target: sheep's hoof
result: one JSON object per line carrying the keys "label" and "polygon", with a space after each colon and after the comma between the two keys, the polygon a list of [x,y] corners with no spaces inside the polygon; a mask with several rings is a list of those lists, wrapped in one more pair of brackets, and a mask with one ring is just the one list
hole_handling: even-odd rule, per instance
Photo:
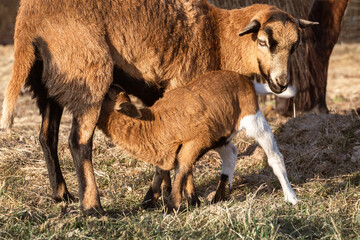
{"label": "sheep's hoof", "polygon": [[142,208],[147,209],[151,208],[155,208],[156,207],[156,203],[157,203],[155,200],[151,199],[144,199],[144,200],[141,204]]}
{"label": "sheep's hoof", "polygon": [[101,217],[105,215],[106,213],[101,206],[96,206],[98,207],[88,209],[86,210],[82,210],[82,211],[85,216],[92,216],[100,218]]}
{"label": "sheep's hoof", "polygon": [[53,194],[52,198],[57,202],[75,202],[75,198],[68,192],[66,192],[62,195],[64,196],[61,196]]}
{"label": "sheep's hoof", "polygon": [[145,196],[144,200],[143,201],[141,204],[141,206],[145,209],[150,208],[154,208],[156,204],[157,200],[157,196],[156,198],[155,195],[151,187],[150,187],[148,191]]}

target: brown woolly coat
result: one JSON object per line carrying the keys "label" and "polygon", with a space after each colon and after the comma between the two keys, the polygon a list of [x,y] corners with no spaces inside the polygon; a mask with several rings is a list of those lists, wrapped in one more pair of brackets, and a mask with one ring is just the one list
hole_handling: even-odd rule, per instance
{"label": "brown woolly coat", "polygon": [[[42,83],[48,92],[48,96],[56,99],[61,106],[66,106],[75,115],[94,105],[99,104],[113,80],[113,69],[120,69],[129,77],[143,81],[159,89],[172,89],[186,84],[188,80],[210,70],[223,69],[236,71],[246,75],[260,74],[256,52],[257,47],[251,34],[240,37],[238,35],[255,15],[260,22],[264,22],[279,9],[266,5],[255,5],[243,9],[230,11],[219,9],[203,1],[178,1],[173,0],[165,1],[154,0],[148,1],[137,1],[131,0],[119,1],[77,0],[59,0],[55,2],[46,0],[22,0],[17,18],[15,33],[15,60],[23,62],[15,66],[13,79],[25,79],[36,60],[42,63]],[[16,93],[15,85],[7,91]],[[23,84],[20,80],[16,88]]]}
{"label": "brown woolly coat", "polygon": [[116,101],[105,98],[99,120],[98,127],[118,145],[124,151],[140,160],[153,164],[165,170],[170,170],[175,167],[177,154],[183,145],[192,142],[193,151],[198,151],[200,156],[208,150],[225,143],[230,136],[238,130],[240,121],[244,116],[256,114],[258,110],[257,99],[252,82],[238,73],[226,71],[217,71],[204,74],[184,87],[178,88],[165,93],[164,97],[156,102],[152,107],[139,109],[143,116],[139,119],[134,119],[116,111]]}

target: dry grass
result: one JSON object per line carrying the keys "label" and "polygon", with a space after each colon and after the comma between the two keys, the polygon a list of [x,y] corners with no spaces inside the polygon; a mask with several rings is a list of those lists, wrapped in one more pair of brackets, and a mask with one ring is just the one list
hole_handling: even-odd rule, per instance
{"label": "dry grass", "polygon": [[[89,217],[82,217],[79,211],[78,203],[56,203],[51,200],[47,173],[38,139],[40,118],[34,102],[28,94],[23,94],[18,101],[17,115],[13,129],[9,132],[0,132],[0,239],[111,239],[115,238],[190,239],[360,239],[360,117],[354,109],[360,106],[360,73],[357,64],[360,58],[360,45],[337,45],[331,60],[328,89],[328,102],[331,114],[322,116],[306,115],[291,119],[277,116],[272,109],[272,101],[262,107],[275,133],[280,149],[284,155],[290,179],[300,200],[299,204],[293,207],[284,203],[280,185],[267,164],[263,151],[251,140],[244,138],[241,133],[234,141],[241,151],[238,161],[234,178],[234,186],[228,200],[212,206],[209,201],[214,193],[220,169],[220,161],[215,152],[210,152],[196,164],[195,179],[202,206],[197,208],[190,208],[184,203],[184,211],[172,215],[162,216],[163,203],[157,209],[143,210],[139,205],[152,178],[153,166],[125,157],[101,132],[96,131],[93,152],[98,186],[101,190],[101,200],[108,215],[100,219]],[[62,121],[60,133],[59,155],[64,174],[70,191],[76,195],[77,187],[75,172],[67,142],[70,126],[70,115],[65,115]],[[11,72],[13,46],[0,47],[0,101]]]}

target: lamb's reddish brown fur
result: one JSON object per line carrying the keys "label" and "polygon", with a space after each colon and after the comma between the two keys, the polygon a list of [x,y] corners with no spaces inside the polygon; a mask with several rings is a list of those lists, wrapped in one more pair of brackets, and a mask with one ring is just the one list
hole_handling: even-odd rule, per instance
{"label": "lamb's reddish brown fur", "polygon": [[[142,117],[138,119],[131,118],[117,111],[115,107],[124,102],[123,98],[114,100],[105,98],[98,123],[98,127],[118,145],[125,152],[141,160],[155,165],[164,170],[170,170],[178,167],[177,173],[168,205],[168,208],[178,207],[181,201],[181,191],[184,180],[179,181],[178,176],[184,177],[191,172],[192,166],[197,159],[208,150],[223,145],[232,134],[238,131],[240,122],[244,116],[257,114],[258,109],[257,98],[251,81],[234,72],[210,72],[193,81],[184,87],[178,88],[165,93],[163,98],[157,101],[152,107],[140,109]],[[181,104],[177,104],[181,98]]]}
{"label": "lamb's reddish brown fur", "polygon": [[[202,0],[136,1],[73,0],[73,1],[22,0],[16,22],[14,40],[15,55],[12,78],[5,92],[1,128],[8,128],[11,124],[18,94],[25,83],[31,87],[37,99],[43,119],[40,136],[40,140],[46,160],[54,199],[59,200],[72,198],[67,189],[60,168],[57,153],[58,130],[64,106],[73,114],[73,123],[69,140],[71,152],[74,159],[79,185],[79,196],[82,209],[86,212],[103,212],[93,175],[91,150],[92,146],[92,137],[100,111],[101,103],[117,71],[122,71],[122,78],[115,81],[129,80],[133,83],[137,80],[162,92],[181,86],[194,77],[209,70],[220,69],[234,70],[246,75],[259,74],[266,76],[273,91],[280,92],[285,89],[288,81],[286,77],[289,53],[296,45],[299,39],[300,28],[304,26],[289,15],[272,6],[264,5],[254,5],[247,8],[229,11],[218,9]],[[138,94],[144,99],[151,93],[138,88],[127,89]],[[258,40],[261,35],[268,49],[260,46]],[[245,28],[246,32],[240,38],[237,34]],[[249,24],[258,21],[251,29],[245,27]],[[271,39],[276,41],[276,45],[270,46]],[[266,32],[266,28],[271,29],[271,34]]]}
{"label": "lamb's reddish brown fur", "polygon": [[[246,115],[256,114],[258,110],[257,100],[253,85],[251,81],[234,72],[227,72],[221,76],[219,72],[210,72],[193,81],[184,87],[178,88],[165,93],[163,98],[157,101],[152,107],[140,109],[141,117],[137,119],[125,115],[116,111],[116,106],[123,102],[123,99],[113,101],[105,98],[98,123],[98,127],[126,152],[140,160],[154,164],[165,170],[174,169],[175,160],[179,146],[191,141],[195,145],[201,145],[200,150],[209,149],[219,140],[223,137],[228,137],[238,129],[240,120]],[[223,77],[222,81],[216,80],[219,76]],[[183,100],[178,104],[179,99]]]}
{"label": "lamb's reddish brown fur", "polygon": [[[192,179],[192,167],[196,160],[210,149],[217,149],[228,144],[241,127],[243,118],[249,116],[255,116],[259,111],[256,94],[252,82],[245,77],[237,73],[229,71],[217,71],[204,74],[184,87],[180,87],[165,93],[163,98],[157,101],[152,107],[140,109],[142,117],[135,119],[118,112],[118,106],[124,103],[124,98],[117,97],[114,89],[110,88],[109,97],[105,98],[97,126],[118,145],[124,152],[133,156],[140,160],[153,164],[164,170],[176,169],[176,174],[173,186],[167,205],[169,211],[180,206],[183,190],[193,203],[199,202],[195,192]],[[153,192],[158,197],[160,189]],[[221,180],[219,187],[224,188]],[[266,143],[271,146],[277,143]],[[261,132],[261,135],[269,133]],[[158,188],[161,182],[157,182]],[[265,148],[267,155],[271,158],[268,153]]]}

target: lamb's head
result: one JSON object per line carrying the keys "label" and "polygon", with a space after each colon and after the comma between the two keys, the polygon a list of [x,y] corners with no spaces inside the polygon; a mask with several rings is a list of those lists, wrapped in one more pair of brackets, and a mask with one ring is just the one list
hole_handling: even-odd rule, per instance
{"label": "lamb's head", "polygon": [[251,41],[255,44],[253,56],[257,58],[254,61],[256,71],[266,79],[272,91],[276,93],[280,93],[286,90],[289,82],[289,59],[292,54],[300,43],[301,33],[302,29],[319,23],[300,19],[293,18],[291,15],[274,7],[267,6],[258,11],[248,24],[239,34],[239,36],[247,35],[251,37]]}
{"label": "lamb's head", "polygon": [[129,97],[125,91],[124,92],[123,88],[116,84],[113,84],[109,89],[107,94],[103,102],[102,107],[102,114],[109,115],[109,114],[114,112],[123,114],[133,118],[139,118],[141,117],[141,113],[131,101]]}

